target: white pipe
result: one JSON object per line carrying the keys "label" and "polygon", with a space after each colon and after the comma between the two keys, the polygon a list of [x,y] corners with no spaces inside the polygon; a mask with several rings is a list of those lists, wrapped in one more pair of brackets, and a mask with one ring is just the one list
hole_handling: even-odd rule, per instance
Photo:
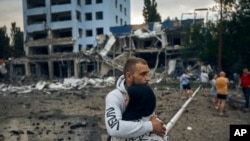
{"label": "white pipe", "polygon": [[167,135],[176,122],[180,117],[188,105],[199,90],[200,88],[200,86],[199,86],[192,95],[183,105],[181,108],[174,116],[168,123],[166,126],[166,135]]}

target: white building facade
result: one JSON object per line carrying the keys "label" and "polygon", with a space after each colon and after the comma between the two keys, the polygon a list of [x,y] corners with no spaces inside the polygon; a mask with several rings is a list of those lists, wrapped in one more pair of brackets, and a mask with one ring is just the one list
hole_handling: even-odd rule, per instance
{"label": "white building facade", "polygon": [[[66,76],[68,77],[72,76],[79,77],[79,58],[76,58],[73,54],[96,46],[96,36],[109,33],[110,27],[130,24],[130,0],[23,0],[24,34],[24,46],[27,59],[27,63],[25,65],[26,75],[29,76],[34,73],[38,76],[43,75],[48,75],[51,80],[54,75]],[[58,67],[59,68],[66,65],[66,73],[62,72],[59,73]]]}

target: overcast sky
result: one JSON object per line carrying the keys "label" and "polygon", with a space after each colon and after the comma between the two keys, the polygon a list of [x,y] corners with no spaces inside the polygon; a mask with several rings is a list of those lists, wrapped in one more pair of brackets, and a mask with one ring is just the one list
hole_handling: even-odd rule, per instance
{"label": "overcast sky", "polygon": [[[212,7],[215,3],[214,4],[214,0],[156,0],[157,4],[158,4],[157,9],[157,10],[160,14],[163,20],[169,17],[172,19],[176,17],[181,20],[181,14],[183,13],[194,12],[194,9],[201,8],[208,8]],[[22,4],[22,0],[0,0],[0,27],[6,25],[9,31],[9,29],[11,22],[16,22],[18,27],[22,27],[20,28],[23,29],[23,23]],[[144,4],[144,0],[131,0],[131,24],[139,24],[143,23],[142,11]],[[205,12],[204,14],[205,11],[197,13],[199,18],[199,16],[203,18],[204,18]],[[182,19],[188,18],[192,18],[192,16],[190,15],[185,15]]]}

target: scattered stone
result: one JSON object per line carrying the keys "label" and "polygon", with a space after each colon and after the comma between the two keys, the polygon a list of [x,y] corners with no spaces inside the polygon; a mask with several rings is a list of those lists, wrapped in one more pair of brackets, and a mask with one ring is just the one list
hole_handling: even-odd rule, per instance
{"label": "scattered stone", "polygon": [[27,134],[29,135],[33,135],[34,133],[34,132],[27,130]]}
{"label": "scattered stone", "polygon": [[11,130],[9,133],[12,135],[10,136],[23,134],[25,133],[21,130],[15,131],[17,130]]}
{"label": "scattered stone", "polygon": [[52,130],[46,130],[46,134],[48,135],[51,131]]}
{"label": "scattered stone", "polygon": [[43,120],[48,120],[48,117],[46,116],[39,116],[38,119]]}
{"label": "scattered stone", "polygon": [[69,127],[71,128],[69,129],[74,129],[86,127],[87,126],[82,124],[82,123],[78,123]]}
{"label": "scattered stone", "polygon": [[68,133],[70,134],[74,134],[75,132],[71,130],[69,130]]}
{"label": "scattered stone", "polygon": [[0,134],[0,141],[4,141],[5,139],[4,135]]}

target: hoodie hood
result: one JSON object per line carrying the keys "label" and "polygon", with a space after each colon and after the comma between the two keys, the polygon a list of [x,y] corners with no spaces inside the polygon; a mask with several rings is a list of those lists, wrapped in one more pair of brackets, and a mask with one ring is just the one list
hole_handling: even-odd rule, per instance
{"label": "hoodie hood", "polygon": [[125,79],[124,75],[121,75],[118,79],[116,85],[116,87],[122,94],[126,94],[127,92],[125,84]]}

